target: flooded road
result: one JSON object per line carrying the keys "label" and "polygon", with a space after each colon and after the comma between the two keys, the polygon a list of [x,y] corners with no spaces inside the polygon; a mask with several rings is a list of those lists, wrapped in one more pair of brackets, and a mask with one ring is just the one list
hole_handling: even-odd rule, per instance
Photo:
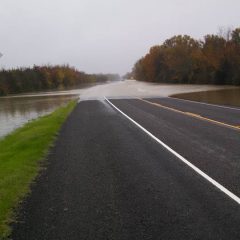
{"label": "flooded road", "polygon": [[227,88],[222,86],[196,85],[175,85],[157,84],[134,81],[134,80],[114,82],[93,86],[87,88],[64,91],[55,91],[31,94],[18,95],[0,98],[0,138],[4,136],[25,123],[30,120],[49,113],[53,111],[58,107],[66,103],[72,99],[77,99],[80,97],[81,100],[99,99],[104,99],[104,96],[115,98],[147,97],[165,97],[173,94],[190,92],[194,92],[214,90]]}
{"label": "flooded road", "polygon": [[235,87],[224,86],[208,85],[172,84],[167,84],[151,83],[143,82],[132,80],[123,81],[112,83],[100,85],[84,90],[81,94],[81,100],[98,99],[104,99],[104,96],[111,98],[118,98],[145,97],[166,97],[174,94],[183,93],[194,92],[214,90],[234,88]]}

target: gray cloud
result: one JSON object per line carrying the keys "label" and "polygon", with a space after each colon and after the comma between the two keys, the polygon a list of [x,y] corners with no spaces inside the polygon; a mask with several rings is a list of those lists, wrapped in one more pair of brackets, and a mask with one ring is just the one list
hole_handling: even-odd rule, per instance
{"label": "gray cloud", "polygon": [[160,43],[167,38],[177,34],[188,34],[199,39],[208,33],[216,33],[221,26],[239,27],[239,18],[240,0],[203,0],[199,1],[185,0],[101,0],[23,0],[19,1],[13,0],[1,0],[0,17],[0,50],[4,55],[0,60],[0,66],[8,68],[19,66],[27,66],[35,64],[60,64],[67,63],[87,72],[117,72],[122,74],[131,69],[135,61],[147,52],[152,45]]}

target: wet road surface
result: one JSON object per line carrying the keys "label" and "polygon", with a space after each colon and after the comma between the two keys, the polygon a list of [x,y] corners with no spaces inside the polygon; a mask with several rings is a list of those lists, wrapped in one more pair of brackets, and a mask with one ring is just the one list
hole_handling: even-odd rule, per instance
{"label": "wet road surface", "polygon": [[[240,239],[240,204],[234,200],[181,161],[177,157],[134,124],[105,100],[94,101],[81,101],[64,124],[55,145],[48,156],[48,163],[47,170],[43,171],[32,188],[32,192],[22,205],[18,218],[18,222],[13,225],[12,239],[59,239],[67,239],[71,240],[80,239],[139,239]],[[205,105],[200,105],[167,98],[160,99],[109,99],[111,103],[172,149],[185,158],[236,196],[240,196],[240,189],[239,185],[240,177],[240,130],[194,117],[196,113],[207,118],[235,126],[238,122],[240,111],[233,109],[228,109]],[[182,113],[184,112],[192,113],[192,115]]]}

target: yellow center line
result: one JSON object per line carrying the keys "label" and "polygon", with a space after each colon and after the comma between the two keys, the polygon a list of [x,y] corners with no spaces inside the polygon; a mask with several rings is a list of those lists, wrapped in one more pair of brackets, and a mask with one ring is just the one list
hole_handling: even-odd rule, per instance
{"label": "yellow center line", "polygon": [[174,108],[168,107],[164,105],[157,103],[152,102],[144,99],[138,98],[140,100],[149,104],[159,107],[176,112],[182,114],[186,115],[190,117],[191,117],[205,121],[207,121],[215,124],[220,125],[237,130],[240,130],[240,126],[236,126],[225,123],[201,116],[201,115],[189,112],[185,112]]}

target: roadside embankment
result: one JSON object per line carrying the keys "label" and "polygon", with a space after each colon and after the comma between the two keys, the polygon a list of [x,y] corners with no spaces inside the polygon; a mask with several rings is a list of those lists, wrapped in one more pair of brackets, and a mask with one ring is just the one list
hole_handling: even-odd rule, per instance
{"label": "roadside embankment", "polygon": [[53,143],[62,125],[70,113],[76,105],[76,101],[71,101],[66,105],[59,108],[51,114],[41,117],[26,124],[0,140],[0,239],[5,239],[11,231],[9,225],[14,219],[14,209],[16,209],[19,203],[30,191],[30,186],[33,181],[41,169],[44,157],[45,157],[50,147]]}

